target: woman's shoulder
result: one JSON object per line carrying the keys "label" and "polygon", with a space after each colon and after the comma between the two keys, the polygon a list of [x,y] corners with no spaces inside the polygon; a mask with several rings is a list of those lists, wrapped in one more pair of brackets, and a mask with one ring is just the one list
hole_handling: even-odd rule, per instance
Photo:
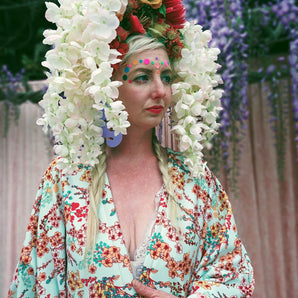
{"label": "woman's shoulder", "polygon": [[91,176],[92,166],[80,164],[70,168],[65,167],[65,164],[63,158],[59,156],[56,157],[54,157],[46,169],[44,174],[42,178],[44,180],[52,181],[52,183],[54,183],[58,181],[67,181],[71,180],[76,181],[84,181],[91,182]]}
{"label": "woman's shoulder", "polygon": [[168,158],[168,162],[174,166],[178,166],[179,165],[183,171],[189,172],[188,168],[184,163],[185,156],[181,152],[175,151],[174,150],[167,147],[165,148]]}
{"label": "woman's shoulder", "polygon": [[186,162],[185,163],[186,158],[184,154],[183,153],[169,148],[165,148],[167,153],[168,159],[168,164],[172,172],[178,171],[179,172],[186,176],[191,176],[192,178],[192,174]]}
{"label": "woman's shoulder", "polygon": [[213,192],[218,192],[222,187],[220,183],[217,178],[207,165],[207,162],[204,162],[204,169],[202,173],[201,173],[199,177],[193,177],[185,161],[186,157],[181,152],[175,151],[169,148],[166,148],[168,156],[168,163],[172,176],[179,177],[179,179],[183,179],[184,184],[188,184],[197,185],[194,187],[198,187],[208,192],[212,191]]}

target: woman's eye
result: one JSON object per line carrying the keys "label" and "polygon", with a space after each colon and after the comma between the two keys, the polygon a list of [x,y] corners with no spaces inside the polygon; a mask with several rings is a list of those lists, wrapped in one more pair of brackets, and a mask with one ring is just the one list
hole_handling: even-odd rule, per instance
{"label": "woman's eye", "polygon": [[173,80],[173,79],[171,75],[162,75],[161,77],[162,81],[166,83],[167,84],[171,84]]}
{"label": "woman's eye", "polygon": [[147,82],[149,80],[149,76],[147,74],[144,74],[136,76],[133,80],[135,82],[144,83],[142,82]]}

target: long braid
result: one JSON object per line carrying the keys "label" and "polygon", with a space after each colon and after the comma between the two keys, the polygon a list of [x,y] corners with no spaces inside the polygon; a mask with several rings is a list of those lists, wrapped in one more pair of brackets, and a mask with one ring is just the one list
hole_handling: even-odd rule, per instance
{"label": "long braid", "polygon": [[102,196],[105,180],[106,164],[106,155],[105,148],[103,148],[103,153],[100,155],[99,162],[93,169],[92,174],[92,182],[89,188],[89,202],[90,206],[88,216],[87,232],[86,249],[86,253],[93,250],[95,245],[98,232],[99,223],[98,220],[98,208],[100,200]]}
{"label": "long braid", "polygon": [[163,179],[164,184],[169,196],[169,211],[170,209],[169,215],[172,223],[175,228],[176,228],[177,232],[180,232],[180,230],[178,222],[179,221],[178,214],[178,210],[179,206],[176,199],[174,184],[173,184],[171,175],[168,166],[167,159],[165,155],[162,150],[162,148],[154,132],[153,134],[153,148],[157,157],[159,166]]}

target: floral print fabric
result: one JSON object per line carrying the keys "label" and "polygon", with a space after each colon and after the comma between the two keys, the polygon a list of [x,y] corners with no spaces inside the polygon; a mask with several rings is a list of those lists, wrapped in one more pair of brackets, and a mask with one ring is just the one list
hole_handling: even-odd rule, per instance
{"label": "floral print fabric", "polygon": [[[71,175],[64,175],[55,167],[59,159],[55,159],[50,165],[42,179],[32,213],[20,259],[7,297],[138,297],[131,284],[133,277],[128,252],[124,242],[109,183],[107,179],[98,209],[99,223],[99,232],[93,256],[85,254],[87,219],[89,209],[88,188],[91,181],[91,168],[82,166]],[[140,279],[146,285],[179,297],[251,297],[254,283],[252,269],[248,256],[238,236],[229,200],[214,175],[207,168],[204,178],[196,179],[191,177],[184,165],[182,155],[168,149],[168,162],[176,188],[178,204],[180,235],[173,226],[169,218],[168,202],[166,192],[161,197],[158,207],[157,215],[150,243],[148,247]]]}

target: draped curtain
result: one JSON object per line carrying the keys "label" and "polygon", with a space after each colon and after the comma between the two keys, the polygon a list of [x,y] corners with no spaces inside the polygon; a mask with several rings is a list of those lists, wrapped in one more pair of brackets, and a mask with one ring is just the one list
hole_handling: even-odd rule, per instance
{"label": "draped curtain", "polygon": [[[296,218],[297,210],[298,184],[297,152],[294,142],[293,116],[289,111],[286,135],[286,149],[284,175],[283,181],[278,178],[274,136],[269,124],[270,113],[265,94],[260,84],[255,84],[248,87],[249,106],[250,112],[240,162],[240,174],[238,178],[239,195],[236,199],[229,191],[228,179],[223,172],[217,176],[229,194],[239,233],[251,259],[255,270],[256,286],[253,298],[293,298],[298,291],[297,286],[297,222]],[[0,250],[0,297],[6,297],[8,289],[21,249],[30,214],[40,179],[52,157],[49,140],[35,123],[42,113],[41,109],[36,105],[27,102],[21,106],[20,118],[17,124],[11,122],[6,139],[2,137],[4,126],[4,106],[0,104],[0,163],[1,167],[0,178],[0,237],[1,241]],[[170,135],[167,125],[163,125],[162,132],[164,145],[175,148],[174,139]],[[290,99],[285,91],[282,95],[291,112]],[[283,80],[282,84],[290,88],[289,82]]]}

